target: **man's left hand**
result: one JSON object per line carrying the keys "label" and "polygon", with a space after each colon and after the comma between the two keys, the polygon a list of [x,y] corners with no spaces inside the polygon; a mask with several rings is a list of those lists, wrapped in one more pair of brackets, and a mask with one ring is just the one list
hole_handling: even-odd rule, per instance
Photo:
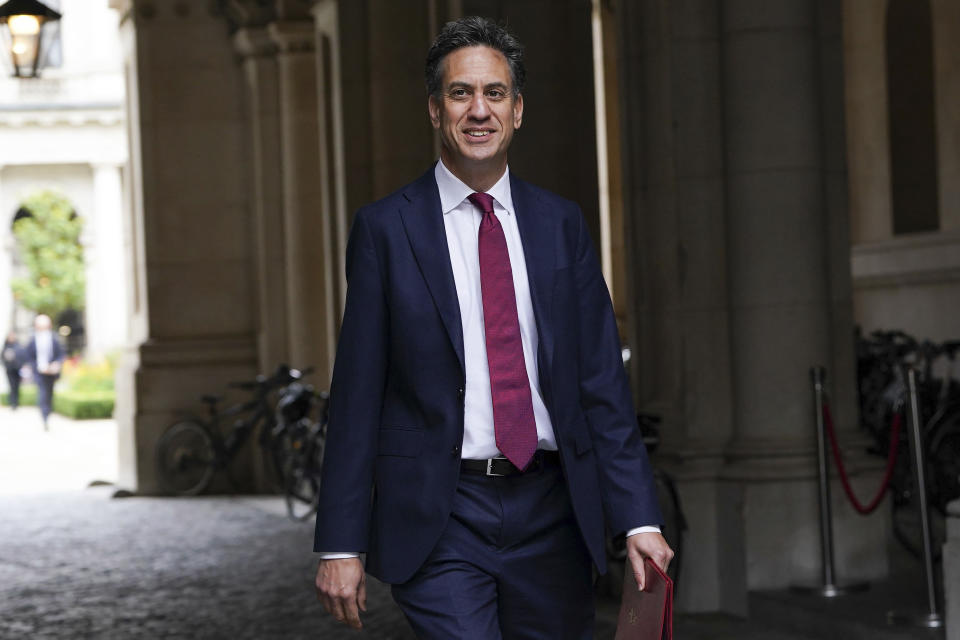
{"label": "man's left hand", "polygon": [[644,557],[649,557],[662,571],[666,572],[670,562],[674,556],[674,552],[669,546],[661,533],[651,532],[633,534],[626,538],[627,555],[630,561],[639,590],[643,590],[645,585]]}

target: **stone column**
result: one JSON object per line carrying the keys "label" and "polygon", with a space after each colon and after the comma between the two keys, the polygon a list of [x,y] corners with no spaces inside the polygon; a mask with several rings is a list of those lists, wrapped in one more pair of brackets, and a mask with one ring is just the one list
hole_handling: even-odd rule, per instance
{"label": "stone column", "polygon": [[956,107],[960,100],[960,3],[950,0],[931,0],[933,37],[934,79],[937,141],[940,220],[940,231],[960,232],[960,116]]}
{"label": "stone column", "polygon": [[843,0],[843,55],[845,94],[847,156],[849,168],[849,195],[852,242],[857,244],[874,242],[889,239],[893,233],[889,131],[885,31],[887,2],[872,0]]}
{"label": "stone column", "polygon": [[280,363],[289,361],[288,309],[284,284],[288,279],[284,232],[283,169],[281,163],[281,139],[276,48],[265,27],[247,27],[234,34],[234,45],[242,57],[244,76],[246,81],[251,160],[251,195],[255,230],[254,234],[258,309],[258,325],[257,338],[259,370],[265,372],[272,370]]}
{"label": "stone column", "polygon": [[85,259],[87,266],[87,281],[86,332],[88,354],[103,355],[128,344],[128,303],[129,287],[126,268],[122,195],[123,191],[119,166],[112,164],[93,165],[93,190],[94,204],[92,217],[87,223],[91,228],[92,246],[85,247]]}
{"label": "stone column", "polygon": [[278,48],[278,70],[283,207],[286,285],[288,352],[292,366],[317,368],[316,381],[329,381],[334,351],[334,312],[333,297],[327,286],[327,239],[323,202],[326,195],[322,189],[321,170],[321,150],[315,36],[312,21],[277,21],[268,26],[270,36]]}
{"label": "stone column", "polygon": [[334,322],[335,333],[338,333],[346,296],[346,283],[345,268],[347,239],[349,230],[346,203],[345,129],[343,113],[344,97],[342,84],[340,23],[337,0],[321,0],[312,8],[317,46],[316,59],[319,85],[320,157],[321,187],[326,195],[323,201],[325,276],[325,288],[331,301],[331,317]]}
{"label": "stone column", "polygon": [[[154,445],[164,429],[185,413],[202,411],[199,394],[223,391],[226,381],[249,378],[256,372],[255,307],[247,185],[249,180],[245,142],[242,75],[223,22],[204,4],[165,0],[134,0],[125,4],[123,26],[129,95],[128,105],[137,269],[142,279],[134,307],[134,344],[118,368],[117,411],[122,485],[146,494],[158,490],[154,461]],[[254,481],[240,471],[243,461],[234,466],[239,491],[254,489]]]}
{"label": "stone column", "polygon": [[724,171],[721,96],[719,17],[716,3],[673,3],[660,0],[646,0],[642,3],[622,2],[615,6],[620,30],[625,146],[624,183],[635,305],[632,311],[637,329],[634,376],[637,381],[640,408],[662,415],[662,444],[656,460],[675,475],[689,526],[684,543],[683,585],[678,605],[682,610],[746,612],[744,568],[734,551],[742,538],[734,518],[717,511],[719,485],[716,478],[723,463],[723,449],[731,433],[730,350],[725,244]]}
{"label": "stone column", "polygon": [[[0,248],[3,252],[0,262],[0,282],[9,283],[12,276],[12,260],[14,244],[14,239],[11,226],[16,210],[5,201],[3,191],[3,181],[4,165],[0,163],[0,226]],[[5,332],[10,328],[14,328],[14,303],[10,287],[6,286],[0,293],[0,326],[4,327],[0,332]],[[2,384],[6,384],[5,380]]]}
{"label": "stone column", "polygon": [[[787,0],[773,4],[756,0],[732,0],[721,5],[727,193],[727,235],[735,434],[727,450],[728,508],[742,508],[748,588],[777,588],[802,579],[816,580],[820,569],[814,450],[814,420],[808,371],[812,365],[834,362],[834,350],[849,348],[849,335],[835,335],[834,293],[829,284],[831,251],[824,136],[833,114],[824,111],[817,1]],[[885,520],[877,513],[871,521],[844,519],[842,495],[835,492],[837,567],[841,577],[873,578],[884,573]]]}

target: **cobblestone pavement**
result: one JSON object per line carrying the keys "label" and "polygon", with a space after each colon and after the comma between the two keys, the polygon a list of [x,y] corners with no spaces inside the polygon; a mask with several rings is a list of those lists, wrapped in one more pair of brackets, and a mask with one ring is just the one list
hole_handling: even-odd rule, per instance
{"label": "cobblestone pavement", "polygon": [[[314,561],[310,551],[311,526],[287,521],[282,512],[282,502],[273,498],[111,499],[109,487],[79,493],[0,498],[0,638],[104,638],[108,639],[199,638],[331,638],[340,636],[314,599],[312,585]],[[366,624],[369,638],[412,638],[382,585],[371,584]]]}
{"label": "cobblestone pavement", "polygon": [[[113,499],[111,486],[82,489],[92,480],[116,480],[117,441],[114,421],[73,421],[54,414],[45,433],[35,407],[13,411],[0,407],[0,640],[94,639],[101,640],[180,639],[203,640],[368,638],[406,640],[414,638],[384,585],[370,579],[365,632],[358,634],[335,623],[323,613],[313,594],[312,526],[287,520],[281,500],[271,497],[135,498]],[[675,633],[678,640],[803,640],[722,616],[678,616]],[[612,639],[617,610],[616,603],[600,601],[596,636],[599,640]]]}
{"label": "cobblestone pavement", "polygon": [[[345,638],[411,639],[412,635],[384,586],[371,579],[364,633],[358,634],[333,622],[314,599],[312,584],[315,561],[310,551],[312,526],[287,520],[280,499],[270,497],[138,498],[111,499],[111,487],[99,487],[77,492],[22,496],[0,496],[0,639],[75,639],[86,638],[128,640],[174,638],[206,639]],[[678,640],[728,639],[798,640],[791,636],[756,629],[741,621],[711,616],[679,618],[676,625]],[[598,616],[597,638],[612,638],[616,604],[606,603]]]}

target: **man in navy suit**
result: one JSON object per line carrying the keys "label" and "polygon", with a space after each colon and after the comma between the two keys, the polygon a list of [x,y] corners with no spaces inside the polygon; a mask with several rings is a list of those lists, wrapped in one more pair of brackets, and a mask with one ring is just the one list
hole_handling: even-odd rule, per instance
{"label": "man in navy suit", "polygon": [[573,203],[518,179],[507,168],[507,149],[523,115],[523,51],[514,37],[491,21],[473,16],[446,25],[429,51],[426,66],[429,117],[442,142],[440,161],[418,180],[356,213],[347,251],[348,293],[331,388],[329,423],[314,547],[321,556],[316,578],[317,597],[334,617],[358,629],[366,595],[364,571],[392,585],[393,596],[421,638],[584,638],[593,635],[592,565],[605,571],[604,533],[626,534],[629,557],[639,585],[644,584],[643,557],[650,557],[664,569],[673,555],[659,531],[660,515],[650,469],[620,358],[620,342],[609,297],[580,209]]}
{"label": "man in navy suit", "polygon": [[52,410],[52,402],[54,385],[60,374],[65,353],[56,335],[52,330],[52,323],[49,316],[41,314],[36,317],[34,325],[35,332],[27,347],[27,359],[30,364],[38,393],[38,403],[41,413],[45,430],[48,428],[48,418]]}

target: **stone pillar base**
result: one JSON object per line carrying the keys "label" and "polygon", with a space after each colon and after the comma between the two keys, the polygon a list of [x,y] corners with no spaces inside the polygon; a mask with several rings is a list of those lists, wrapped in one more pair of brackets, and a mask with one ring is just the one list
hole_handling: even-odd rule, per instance
{"label": "stone pillar base", "polygon": [[[246,338],[218,338],[179,340],[169,339],[148,341],[137,349],[126,352],[118,363],[115,417],[118,423],[119,461],[119,486],[142,495],[160,494],[160,488],[156,475],[154,453],[156,442],[167,427],[179,419],[190,416],[202,416],[205,409],[199,399],[202,394],[225,394],[224,408],[233,402],[247,399],[244,393],[226,389],[226,382],[252,379],[256,373],[256,348],[253,336]],[[222,473],[216,477],[210,491],[249,492],[267,489],[253,433],[231,466],[234,485]],[[228,431],[234,419],[225,419],[220,432]]]}
{"label": "stone pillar base", "polygon": [[735,505],[739,498],[738,487],[719,482],[715,477],[678,478],[677,487],[688,528],[684,535],[676,607],[679,612],[722,612],[742,617],[747,615],[747,595],[743,520],[739,517],[741,512]]}
{"label": "stone pillar base", "polygon": [[[749,590],[783,589],[798,583],[819,584],[822,580],[822,569],[817,477],[809,472],[816,467],[812,459],[797,456],[778,460],[774,465],[769,458],[761,464],[742,462],[726,467],[722,475],[726,488],[721,494],[720,512],[740,513],[744,535],[746,584]],[[889,536],[889,504],[884,504],[868,516],[860,515],[850,504],[837,477],[834,473],[831,477],[831,509],[832,513],[835,579],[838,583],[876,580],[888,574],[886,547]],[[869,500],[879,487],[883,472],[872,464],[872,468],[850,469],[851,482],[861,502]]]}

